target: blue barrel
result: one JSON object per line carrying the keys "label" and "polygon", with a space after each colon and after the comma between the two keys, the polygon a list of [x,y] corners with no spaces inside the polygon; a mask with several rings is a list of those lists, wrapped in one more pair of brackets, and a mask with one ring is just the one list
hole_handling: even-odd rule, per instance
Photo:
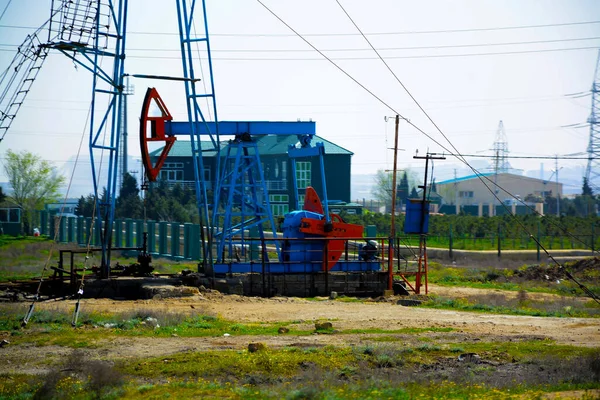
{"label": "blue barrel", "polygon": [[[429,201],[425,201],[425,207],[423,207],[423,201],[416,199],[408,199],[406,206],[406,215],[404,227],[404,234],[424,234],[428,232],[429,212]],[[423,229],[421,231],[421,224],[423,212],[425,213],[423,225]]]}

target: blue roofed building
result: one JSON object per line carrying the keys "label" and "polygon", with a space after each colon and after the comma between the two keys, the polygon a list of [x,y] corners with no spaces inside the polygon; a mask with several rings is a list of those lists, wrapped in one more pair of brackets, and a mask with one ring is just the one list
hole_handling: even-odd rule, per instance
{"label": "blue roofed building", "polygon": [[[517,206],[525,208],[519,200],[530,198],[543,199],[548,196],[562,196],[563,186],[560,182],[538,179],[516,174],[491,172],[456,178],[436,183],[437,191],[443,198],[442,212],[450,211],[450,208],[455,208],[456,212],[462,209],[474,207],[479,210],[475,214],[484,215],[498,215],[509,206],[514,214]],[[542,203],[532,202],[532,206],[538,203],[540,208]],[[537,211],[543,213],[543,207]]]}

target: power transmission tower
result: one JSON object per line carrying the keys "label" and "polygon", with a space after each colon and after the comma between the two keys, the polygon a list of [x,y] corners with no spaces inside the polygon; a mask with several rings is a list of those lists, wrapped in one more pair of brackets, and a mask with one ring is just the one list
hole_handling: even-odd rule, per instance
{"label": "power transmission tower", "polygon": [[590,187],[597,193],[600,189],[600,93],[600,50],[598,56],[596,65],[594,79],[591,90],[592,96],[591,113],[587,121],[590,125],[590,131],[588,149],[588,162],[585,176]]}
{"label": "power transmission tower", "polygon": [[495,140],[493,145],[494,159],[494,172],[497,176],[498,173],[505,173],[509,171],[510,165],[507,160],[508,152],[508,141],[505,132],[503,122],[504,121],[500,120],[497,131]]}
{"label": "power transmission tower", "polygon": [[[494,163],[493,169],[494,171],[494,184],[495,196],[491,200],[491,204],[496,204],[496,200],[499,192],[497,184],[498,178],[498,174],[503,173],[507,173],[511,167],[507,160],[508,152],[508,142],[504,128],[503,121],[500,119],[495,140],[493,145]],[[495,215],[495,206],[493,209],[493,215]]]}

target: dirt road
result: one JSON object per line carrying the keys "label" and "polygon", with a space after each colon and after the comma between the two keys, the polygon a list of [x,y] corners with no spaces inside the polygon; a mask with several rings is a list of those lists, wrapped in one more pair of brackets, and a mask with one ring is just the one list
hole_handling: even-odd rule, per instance
{"label": "dirt road", "polygon": [[[313,301],[297,298],[275,298],[269,299],[207,293],[192,297],[177,299],[118,301],[103,299],[83,300],[81,309],[86,311],[101,310],[114,312],[136,309],[150,309],[182,313],[206,313],[242,323],[261,322],[295,322],[296,328],[311,330],[317,320],[331,321],[336,329],[344,330],[353,329],[378,329],[393,330],[410,327],[444,327],[453,328],[453,334],[460,334],[483,340],[489,337],[497,337],[506,340],[526,337],[547,338],[562,344],[593,347],[600,345],[600,319],[586,318],[563,318],[520,316],[464,312],[400,306],[395,301],[347,302],[329,300]],[[494,291],[466,288],[446,288],[433,286],[432,292],[441,295],[451,292],[454,297],[466,296],[482,293],[502,293],[509,296],[517,296],[515,292]],[[66,309],[73,309],[73,302],[46,303],[41,307],[57,307]],[[550,301],[559,296],[531,293],[529,299]],[[340,341],[333,335],[329,335],[322,340]]]}

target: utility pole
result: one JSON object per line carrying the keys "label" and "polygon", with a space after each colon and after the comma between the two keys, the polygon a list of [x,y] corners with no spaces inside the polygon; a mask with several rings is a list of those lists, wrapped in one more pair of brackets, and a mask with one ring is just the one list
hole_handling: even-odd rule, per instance
{"label": "utility pole", "polygon": [[396,198],[397,186],[396,188],[397,174],[397,164],[398,142],[399,116],[400,115],[396,115],[395,122],[394,156],[392,179],[392,196],[391,219],[391,223],[390,234],[391,238],[389,246],[388,269],[388,290],[392,290],[393,286],[393,274],[394,252],[395,254],[394,248],[396,236],[395,221]]}
{"label": "utility pole", "polygon": [[559,176],[558,159],[558,155],[556,155],[555,163],[556,177],[556,182],[557,202],[557,217],[560,217],[560,199],[559,184],[558,180]]}
{"label": "utility pole", "polygon": [[454,187],[455,207],[456,213],[458,216],[459,212],[460,206],[458,202],[458,189],[457,174],[457,170],[455,167],[454,172],[454,181],[453,185]]}
{"label": "utility pole", "polygon": [[416,277],[416,292],[419,293],[421,282],[421,274],[424,274],[425,286],[425,293],[428,294],[428,280],[427,275],[428,268],[426,244],[425,222],[426,210],[428,213],[427,195],[427,188],[428,166],[429,160],[442,160],[447,159],[443,156],[437,156],[437,154],[427,152],[425,157],[416,155],[412,159],[425,159],[425,166],[424,181],[423,185],[417,186],[423,190],[423,195],[421,207],[420,224],[419,234],[420,238],[419,243],[419,254],[418,269]]}
{"label": "utility pole", "polygon": [[425,217],[425,211],[427,196],[427,188],[428,166],[429,160],[443,160],[447,159],[443,156],[439,156],[435,153],[431,153],[427,152],[425,156],[419,156],[417,155],[413,156],[413,159],[425,159],[425,163],[424,184],[417,187],[423,189],[422,210],[421,215],[420,232],[423,236]]}

